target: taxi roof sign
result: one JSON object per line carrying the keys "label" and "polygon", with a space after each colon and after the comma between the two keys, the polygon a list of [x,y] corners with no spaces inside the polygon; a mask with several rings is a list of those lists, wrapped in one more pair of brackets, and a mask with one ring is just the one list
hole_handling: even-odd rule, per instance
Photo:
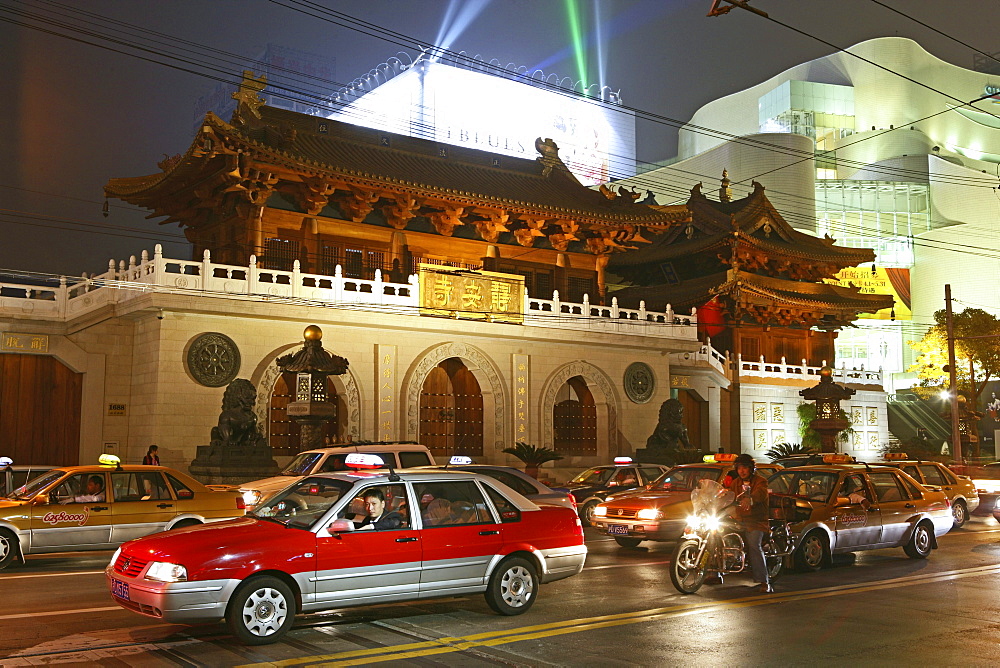
{"label": "taxi roof sign", "polygon": [[726,463],[735,461],[737,455],[733,453],[711,453],[703,456],[703,462],[708,463]]}
{"label": "taxi roof sign", "polygon": [[884,457],[884,461],[893,461],[904,460],[908,459],[908,454],[904,452],[893,452],[891,453],[886,453]]}
{"label": "taxi roof sign", "polygon": [[120,459],[117,455],[106,453],[99,456],[98,461],[99,464],[109,466],[120,466]]}
{"label": "taxi roof sign", "polygon": [[624,465],[631,464],[633,461],[631,457],[624,456],[614,457],[613,463],[617,465]]}
{"label": "taxi roof sign", "polygon": [[823,455],[823,462],[827,464],[834,464],[851,463],[855,460],[849,455],[841,453],[828,453]]}
{"label": "taxi roof sign", "polygon": [[7,466],[9,466],[13,464],[13,462],[12,458],[8,457],[4,456],[6,457],[0,457],[0,467]]}
{"label": "taxi roof sign", "polygon": [[350,453],[345,459],[345,463],[349,468],[358,469],[374,469],[381,468],[385,466],[383,459],[379,456],[374,454],[358,453]]}
{"label": "taxi roof sign", "polygon": [[449,461],[449,465],[468,465],[473,463],[472,457],[466,456],[460,456],[456,455],[451,457]]}

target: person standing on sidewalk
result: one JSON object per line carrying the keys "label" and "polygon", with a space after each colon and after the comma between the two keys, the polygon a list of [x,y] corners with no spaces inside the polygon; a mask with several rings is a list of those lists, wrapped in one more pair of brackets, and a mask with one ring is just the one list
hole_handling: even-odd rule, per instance
{"label": "person standing on sidewalk", "polygon": [[149,446],[147,453],[144,457],[142,463],[144,465],[160,466],[160,461],[158,455],[158,447],[156,444]]}

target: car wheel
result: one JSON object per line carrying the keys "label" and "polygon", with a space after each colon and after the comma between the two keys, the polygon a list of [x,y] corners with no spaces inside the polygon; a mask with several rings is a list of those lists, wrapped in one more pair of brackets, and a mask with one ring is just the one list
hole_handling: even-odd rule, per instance
{"label": "car wheel", "polygon": [[202,524],[200,521],[192,519],[186,519],[178,522],[178,523],[171,527],[171,530],[175,529],[179,529],[188,527],[195,526]]}
{"label": "car wheel", "polygon": [[957,500],[952,506],[953,524],[954,528],[960,528],[968,521],[968,510],[965,502],[961,500]]}
{"label": "car wheel", "polygon": [[930,553],[932,548],[933,540],[931,532],[926,524],[922,523],[915,527],[910,540],[904,547],[904,551],[910,558],[917,559],[925,559]]}
{"label": "car wheel", "polygon": [[19,552],[18,540],[15,534],[5,529],[0,529],[0,569],[6,568],[17,559]]}
{"label": "car wheel", "polygon": [[615,536],[615,540],[619,546],[627,548],[635,548],[641,543],[641,539],[634,538],[621,536]]}
{"label": "car wheel", "polygon": [[583,526],[592,526],[594,518],[594,511],[599,502],[595,501],[590,501],[584,505],[580,511],[580,515]]}
{"label": "car wheel", "polygon": [[279,579],[271,576],[260,576],[250,578],[238,587],[227,607],[226,621],[230,631],[241,643],[248,645],[260,645],[273,643],[280,639],[291,628],[295,612],[295,599],[289,586]]}
{"label": "car wheel", "polygon": [[511,616],[521,614],[527,611],[534,603],[538,582],[535,567],[526,559],[518,557],[511,557],[500,563],[491,576],[485,595],[486,600],[491,609],[500,614]]}
{"label": "car wheel", "polygon": [[822,533],[814,531],[805,536],[795,553],[795,562],[798,569],[805,571],[816,571],[823,567],[827,560],[827,551],[826,540]]}

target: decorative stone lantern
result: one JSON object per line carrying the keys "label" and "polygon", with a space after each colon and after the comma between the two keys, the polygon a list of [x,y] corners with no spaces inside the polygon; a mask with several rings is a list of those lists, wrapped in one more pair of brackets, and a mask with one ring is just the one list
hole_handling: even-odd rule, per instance
{"label": "decorative stone lantern", "polygon": [[802,390],[798,393],[805,399],[816,403],[816,418],[810,422],[809,427],[819,434],[821,442],[821,452],[827,452],[832,453],[837,451],[837,434],[847,428],[850,422],[842,417],[840,402],[853,396],[857,392],[832,381],[833,368],[825,365],[820,371],[820,382],[815,386]]}
{"label": "decorative stone lantern", "polygon": [[324,429],[327,422],[336,417],[337,406],[329,401],[326,390],[326,378],[330,375],[341,375],[347,372],[348,362],[345,358],[333,355],[324,349],[321,342],[322,332],[318,326],[310,325],[304,331],[304,345],[299,351],[278,358],[275,363],[282,371],[296,374],[294,401],[287,405],[286,410],[288,417],[300,426],[300,449],[307,450],[324,446]]}

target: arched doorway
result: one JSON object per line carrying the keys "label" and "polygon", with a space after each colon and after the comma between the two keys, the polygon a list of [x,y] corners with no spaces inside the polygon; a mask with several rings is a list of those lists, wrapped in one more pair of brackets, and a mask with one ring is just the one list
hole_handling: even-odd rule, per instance
{"label": "arched doorway", "polygon": [[560,454],[578,456],[597,456],[597,408],[593,395],[583,376],[573,376],[566,381],[557,392],[553,409],[553,449]]}
{"label": "arched doorway", "polygon": [[80,457],[80,435],[83,374],[74,372],[53,356],[25,354],[0,354],[0,421],[0,455],[11,457],[18,464],[77,465]]}
{"label": "arched doorway", "polygon": [[449,457],[453,455],[483,456],[483,397],[480,386],[474,375],[459,358],[453,357],[442,361],[429,372],[422,386],[419,403],[420,413],[419,437],[422,444],[426,446],[438,457]]}
{"label": "arched doorway", "polygon": [[[289,418],[286,411],[287,405],[294,400],[293,392],[297,373],[281,373],[276,379],[271,394],[268,413],[268,427],[269,441],[275,456],[291,456],[301,452],[299,425]],[[327,400],[337,406],[336,416],[326,424],[324,435],[326,441],[336,443],[343,442],[343,430],[341,426],[345,421],[346,407],[343,398],[339,395],[333,382],[329,376],[326,379]]]}

